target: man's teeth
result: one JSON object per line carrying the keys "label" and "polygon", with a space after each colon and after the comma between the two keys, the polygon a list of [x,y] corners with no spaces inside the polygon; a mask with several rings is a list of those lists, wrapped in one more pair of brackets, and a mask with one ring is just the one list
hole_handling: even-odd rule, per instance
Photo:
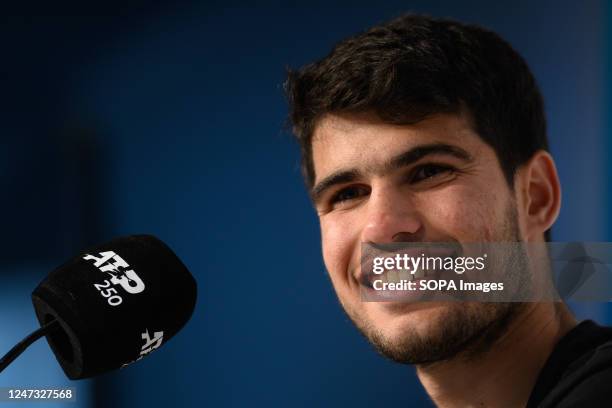
{"label": "man's teeth", "polygon": [[416,279],[423,278],[426,276],[426,272],[422,269],[418,269],[414,274],[409,271],[405,270],[390,270],[380,276],[380,280],[384,283],[399,283],[403,281],[413,281]]}
{"label": "man's teeth", "polygon": [[406,270],[402,270],[398,272],[400,281],[405,280],[410,281],[414,279],[412,274],[408,271]]}

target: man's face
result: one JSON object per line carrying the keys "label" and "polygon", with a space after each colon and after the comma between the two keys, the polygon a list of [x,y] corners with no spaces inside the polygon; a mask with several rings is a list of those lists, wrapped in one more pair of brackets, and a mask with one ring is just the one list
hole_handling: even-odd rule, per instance
{"label": "man's face", "polygon": [[313,136],[312,145],[315,179],[312,192],[320,222],[324,261],[341,304],[354,323],[381,352],[397,361],[419,364],[450,358],[475,345],[477,340],[491,341],[520,307],[516,304],[462,302],[430,302],[410,303],[362,301],[359,280],[362,243],[421,242],[468,242],[521,241],[514,195],[507,183],[494,150],[479,138],[463,114],[436,114],[414,125],[402,126],[386,124],[371,114],[328,115],[319,121]]}

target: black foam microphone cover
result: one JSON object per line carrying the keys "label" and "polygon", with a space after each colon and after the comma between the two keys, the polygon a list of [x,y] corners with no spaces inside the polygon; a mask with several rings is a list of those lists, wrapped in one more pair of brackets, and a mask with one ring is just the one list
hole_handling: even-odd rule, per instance
{"label": "black foam microphone cover", "polygon": [[38,320],[43,325],[55,319],[60,327],[47,335],[47,340],[63,370],[70,379],[82,379],[123,367],[142,358],[172,338],[189,320],[195,307],[197,292],[196,282],[186,267],[169,247],[152,235],[134,235],[115,239],[105,244],[90,248],[50,273],[33,292],[32,299]]}

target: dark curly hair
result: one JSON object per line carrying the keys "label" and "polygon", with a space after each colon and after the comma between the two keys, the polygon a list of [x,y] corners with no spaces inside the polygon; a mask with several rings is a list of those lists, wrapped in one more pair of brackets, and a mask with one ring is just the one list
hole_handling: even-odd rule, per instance
{"label": "dark curly hair", "polygon": [[456,21],[419,15],[405,15],[339,42],[325,58],[295,70],[289,70],[285,88],[290,107],[289,119],[301,148],[302,158],[302,171],[308,188],[312,188],[315,178],[312,156],[311,139],[317,122],[327,113],[348,113],[373,112],[386,122],[394,124],[413,124],[434,113],[452,113],[467,112],[477,133],[496,153],[508,184],[512,189],[515,171],[539,150],[548,150],[543,100],[535,80],[524,59],[504,40],[496,34],[479,26],[464,24]]}

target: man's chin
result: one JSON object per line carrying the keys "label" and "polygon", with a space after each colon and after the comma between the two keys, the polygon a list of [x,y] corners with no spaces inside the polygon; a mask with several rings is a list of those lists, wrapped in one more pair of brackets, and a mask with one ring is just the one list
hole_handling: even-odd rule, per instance
{"label": "man's chin", "polygon": [[428,338],[444,324],[444,320],[449,318],[453,314],[450,310],[460,307],[460,303],[442,302],[421,302],[417,303],[413,302],[409,303],[403,302],[372,302],[367,304],[366,311],[368,321],[372,322],[370,329],[378,333],[386,338],[393,343],[399,343],[403,341],[409,341],[411,336],[417,336],[421,338]]}
{"label": "man's chin", "polygon": [[354,319],[360,330],[381,354],[397,362],[408,364],[426,364],[452,359],[460,355],[475,355],[489,348],[502,332],[509,319],[513,317],[518,309],[511,304],[486,304],[451,302],[433,302],[411,303],[370,302],[364,303],[363,318],[358,322]]}

